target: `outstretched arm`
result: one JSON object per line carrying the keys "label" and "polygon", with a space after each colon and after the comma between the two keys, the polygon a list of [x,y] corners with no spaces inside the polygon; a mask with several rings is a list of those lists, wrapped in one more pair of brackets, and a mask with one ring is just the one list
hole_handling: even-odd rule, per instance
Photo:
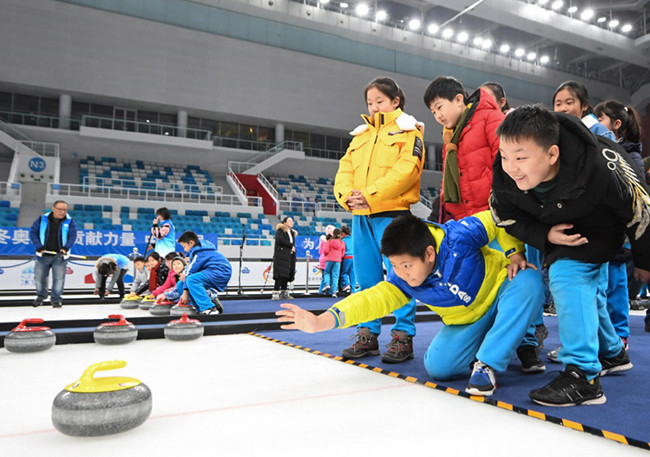
{"label": "outstretched arm", "polygon": [[318,316],[293,304],[288,303],[284,303],[280,305],[284,309],[276,312],[278,322],[286,322],[290,324],[280,326],[284,330],[300,330],[307,333],[314,333],[329,330],[336,326],[336,318],[331,312],[327,311]]}

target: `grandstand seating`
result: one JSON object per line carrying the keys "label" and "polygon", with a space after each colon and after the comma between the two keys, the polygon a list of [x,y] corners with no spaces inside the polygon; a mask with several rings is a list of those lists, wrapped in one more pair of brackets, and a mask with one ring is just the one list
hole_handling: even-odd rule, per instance
{"label": "grandstand seating", "polygon": [[123,160],[107,157],[96,158],[91,155],[80,161],[80,184],[86,184],[112,187],[172,190],[178,192],[185,192],[200,193],[206,195],[214,195],[220,193],[221,189],[217,187],[208,172],[195,165],[188,165],[184,167],[177,165],[164,165],[145,162],[138,160]]}
{"label": "grandstand seating", "polygon": [[272,176],[268,178],[278,191],[281,198],[285,200],[289,200],[293,199],[300,200],[310,199],[310,201],[315,201],[317,196],[320,202],[327,202],[336,203],[333,192],[334,180],[322,177],[296,176],[291,174],[287,176]]}
{"label": "grandstand seating", "polygon": [[0,227],[16,227],[18,217],[20,202],[16,201],[0,200]]}
{"label": "grandstand seating", "polygon": [[439,196],[439,190],[434,187],[427,187],[425,188],[421,188],[421,195],[431,202],[432,201],[437,197]]}
{"label": "grandstand seating", "polygon": [[[244,227],[246,231],[246,245],[252,245],[271,246],[275,232],[275,223],[264,217],[255,217],[249,212],[238,212],[234,214],[228,212],[200,210],[180,210],[170,209],[178,237],[183,231],[190,230],[203,234],[212,233],[219,235],[219,244],[232,245],[240,245]],[[74,204],[70,213],[79,228],[90,230],[104,230],[149,231],[153,220],[155,216],[153,208],[135,208],[123,206],[118,209],[108,205],[90,205]]]}

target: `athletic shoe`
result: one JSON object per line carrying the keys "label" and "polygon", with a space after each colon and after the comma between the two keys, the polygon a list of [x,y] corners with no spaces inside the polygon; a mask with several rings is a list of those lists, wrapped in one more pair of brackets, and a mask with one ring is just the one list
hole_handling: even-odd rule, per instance
{"label": "athletic shoe", "polygon": [[378,342],[376,334],[371,333],[369,329],[364,327],[360,327],[357,334],[352,336],[351,338],[356,338],[355,342],[353,343],[351,347],[347,348],[342,351],[342,357],[349,359],[355,359],[371,355],[378,355],[380,354]]}
{"label": "athletic shoe", "polygon": [[32,306],[34,307],[38,307],[42,305],[43,305],[43,299],[37,298],[36,298],[33,303]]}
{"label": "athletic shoe", "polygon": [[405,331],[391,331],[392,338],[391,342],[386,346],[389,350],[382,354],[382,361],[386,363],[400,363],[413,358],[414,357],[413,350],[413,342],[412,344],[413,337],[408,335]]}
{"label": "athletic shoe", "polygon": [[561,348],[561,346],[547,353],[547,359],[552,362],[555,363],[560,363],[560,362],[558,358],[558,353]]}
{"label": "athletic shoe", "polygon": [[608,374],[630,370],[633,366],[625,349],[622,349],[618,355],[613,358],[606,358],[599,355],[599,360],[602,366],[602,369],[600,373],[601,376],[604,376]]}
{"label": "athletic shoe", "polygon": [[351,287],[350,289],[350,285],[348,285],[343,288],[342,292],[346,293],[350,293]]}
{"label": "athletic shoe", "polygon": [[60,302],[52,302],[52,307],[55,308],[62,308],[62,303]]}
{"label": "athletic shoe", "polygon": [[521,362],[521,368],[522,372],[531,374],[543,372],[546,368],[539,355],[538,348],[530,345],[524,345],[517,348],[517,355]]}
{"label": "athletic shoe", "polygon": [[544,315],[556,316],[557,315],[556,308],[554,303],[548,303],[544,305],[544,307],[543,311]]}
{"label": "athletic shoe", "polygon": [[496,388],[496,381],[495,374],[492,368],[479,360],[474,363],[473,371],[465,391],[471,395],[488,396],[492,395]]}
{"label": "athletic shoe", "polygon": [[216,305],[212,307],[202,311],[197,311],[197,315],[202,315],[221,314],[223,311],[223,307],[219,306]]}
{"label": "athletic shoe", "polygon": [[544,346],[544,341],[547,337],[549,333],[548,329],[547,328],[544,324],[541,324],[536,326],[535,335],[536,338],[538,343],[537,349],[538,355],[542,350]]}
{"label": "athletic shoe", "polygon": [[326,286],[322,289],[321,294],[324,295],[328,295],[331,289],[330,286]]}
{"label": "athletic shoe", "polygon": [[273,291],[271,299],[275,301],[276,301],[281,299],[280,292],[281,291]]}
{"label": "athletic shoe", "polygon": [[633,310],[644,310],[649,308],[650,306],[650,300],[649,300],[645,298],[638,298],[640,299],[636,299],[630,300],[630,309]]}
{"label": "athletic shoe", "polygon": [[333,298],[337,298],[337,293],[334,293],[330,296]]}
{"label": "athletic shoe", "polygon": [[567,365],[565,371],[561,372],[557,378],[547,385],[541,388],[533,390],[529,394],[529,398],[534,402],[542,405],[559,407],[581,405],[591,405],[604,404],[606,401],[598,376],[589,382],[585,375],[579,368],[574,365]]}
{"label": "athletic shoe", "polygon": [[281,290],[279,297],[282,299],[293,299],[295,298],[291,295],[289,293],[287,290],[283,290],[282,292]]}

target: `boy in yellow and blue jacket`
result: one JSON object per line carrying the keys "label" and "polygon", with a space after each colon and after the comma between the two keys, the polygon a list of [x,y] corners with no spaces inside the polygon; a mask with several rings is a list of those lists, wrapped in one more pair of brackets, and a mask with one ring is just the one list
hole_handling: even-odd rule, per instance
{"label": "boy in yellow and blue jacket", "polygon": [[[414,216],[402,216],[395,219],[386,229],[382,238],[382,253],[388,257],[393,268],[386,280],[369,289],[348,297],[334,305],[326,312],[317,316],[292,304],[282,304],[283,310],[277,312],[279,322],[294,322],[281,327],[285,329],[297,329],[311,333],[339,327],[347,327],[368,319],[382,317],[403,306],[412,298],[419,300],[441,316],[444,326],[433,339],[424,357],[425,368],[434,379],[445,380],[463,376],[474,361],[473,370],[465,392],[475,395],[490,396],[496,388],[496,373],[505,371],[527,329],[536,316],[537,306],[543,297],[543,284],[540,274],[525,260],[523,244],[495,225],[488,210],[457,221],[450,221],[443,225],[423,221]],[[494,250],[486,246],[496,238],[505,252]]]}

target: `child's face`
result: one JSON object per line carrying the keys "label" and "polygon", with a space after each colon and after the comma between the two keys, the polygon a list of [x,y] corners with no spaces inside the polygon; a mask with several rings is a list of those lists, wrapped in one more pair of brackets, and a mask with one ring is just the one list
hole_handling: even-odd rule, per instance
{"label": "child's face", "polygon": [[384,113],[388,113],[394,111],[399,105],[399,98],[392,99],[375,87],[373,87],[368,90],[366,95],[367,99],[367,106],[369,115],[372,116],[379,112]]}
{"label": "child's face", "polygon": [[577,96],[567,88],[564,88],[557,93],[554,99],[554,111],[569,114],[581,118],[583,113],[586,108],[581,103]]}
{"label": "child's face", "polygon": [[146,262],[147,268],[151,271],[157,269],[159,262],[153,257],[149,257]]}
{"label": "child's face", "polygon": [[617,119],[618,120],[615,120],[603,113],[598,118],[599,122],[609,130],[613,132],[618,138],[617,132],[619,128],[620,130],[621,125],[621,121]]}
{"label": "child's face", "polygon": [[429,108],[435,119],[438,123],[449,129],[453,129],[458,123],[466,107],[462,94],[457,94],[453,100],[449,100],[445,98],[437,97],[430,103]]}
{"label": "child's face", "polygon": [[555,177],[559,170],[559,149],[555,144],[546,150],[534,141],[529,139],[525,139],[506,141],[502,136],[500,139],[500,157],[503,170],[513,179],[520,190],[526,191],[534,188],[543,182],[549,181]]}
{"label": "child's face", "polygon": [[420,286],[432,272],[435,265],[436,254],[434,246],[428,246],[423,260],[418,257],[414,257],[408,254],[402,254],[389,256],[389,260],[397,276],[408,283],[412,287]]}
{"label": "child's face", "polygon": [[175,273],[179,274],[184,270],[185,266],[180,260],[173,260],[172,263],[172,268]]}
{"label": "child's face", "polygon": [[194,243],[192,242],[183,242],[179,243],[183,248],[185,252],[189,252],[189,251],[194,245]]}
{"label": "child's face", "polygon": [[140,261],[136,261],[138,262],[135,262],[135,266],[138,271],[142,271],[145,265],[144,262]]}

